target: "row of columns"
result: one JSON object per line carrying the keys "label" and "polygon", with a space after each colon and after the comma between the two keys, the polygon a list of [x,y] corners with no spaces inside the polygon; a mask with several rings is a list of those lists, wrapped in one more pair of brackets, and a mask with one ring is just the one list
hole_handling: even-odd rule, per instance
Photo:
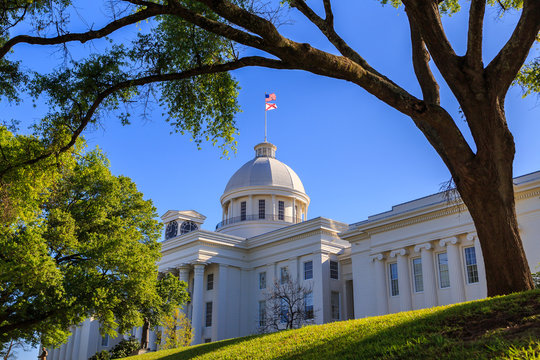
{"label": "row of columns", "polygon": [[[298,222],[307,219],[307,207],[305,203],[301,202],[297,202],[295,197],[291,197],[289,198],[292,202],[292,218]],[[240,216],[240,210],[236,210],[238,200],[233,198],[223,207],[222,220],[225,221],[225,220]],[[249,195],[246,204],[246,215],[254,215],[258,214],[258,207],[255,207],[255,213],[253,207],[253,195]],[[277,199],[276,195],[271,195],[271,200],[272,204],[271,209],[271,215],[277,216],[279,212]],[[298,211],[296,210],[298,206]],[[235,212],[238,211],[238,214]]]}
{"label": "row of columns", "polygon": [[[451,288],[452,303],[465,302],[465,294],[459,243],[459,237],[449,237],[439,241],[440,247],[445,247],[448,259],[449,280]],[[434,245],[430,242],[414,245],[414,254],[420,253],[423,279],[424,307],[432,307],[438,305],[436,276],[437,270],[434,261]],[[412,294],[413,282],[411,277],[412,267],[409,261],[409,250],[403,248],[390,251],[389,258],[396,258],[398,273],[400,311],[412,310]],[[386,269],[386,254],[381,253],[370,256],[374,266],[375,290],[377,300],[377,314],[388,314],[388,283]],[[475,234],[468,234],[467,239],[474,242],[479,280],[484,282],[485,276],[485,271],[482,260],[480,244]]]}
{"label": "row of columns", "polygon": [[48,358],[54,360],[74,360],[81,359],[86,360],[88,357],[88,348],[90,336],[90,330],[91,320],[87,318],[81,325],[73,327],[71,331],[72,333],[69,338],[67,343],[62,344],[59,348],[49,349],[49,354]]}

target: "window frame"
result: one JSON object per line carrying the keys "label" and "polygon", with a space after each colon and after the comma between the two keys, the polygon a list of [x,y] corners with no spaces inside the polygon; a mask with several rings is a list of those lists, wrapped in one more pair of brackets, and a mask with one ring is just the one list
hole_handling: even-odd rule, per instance
{"label": "window frame", "polygon": [[[339,263],[338,261],[330,260],[329,265],[330,275],[330,279],[339,280]],[[334,267],[331,265],[335,264],[335,269],[331,268]],[[332,275],[335,274],[335,277]]]}
{"label": "window frame", "polygon": [[[438,274],[439,288],[442,289],[447,289],[451,287],[449,268],[448,259],[448,253],[446,252],[439,252],[441,253],[437,253],[437,262]],[[441,258],[442,254],[446,256],[446,264],[441,264]],[[442,277],[443,271],[446,273],[447,277],[445,280],[444,284],[448,284],[445,286],[443,286],[443,281]],[[446,270],[441,270],[441,265],[446,265]]]}
{"label": "window frame", "polygon": [[[393,262],[388,264],[388,270],[389,288],[389,292],[391,297],[395,297],[400,295],[399,287],[399,274],[397,264],[397,262]],[[395,273],[395,279],[393,276]],[[396,285],[394,288],[394,284]],[[392,270],[395,269],[395,271]]]}
{"label": "window frame", "polygon": [[[331,319],[334,320],[341,320],[341,297],[340,292],[336,291],[331,291],[330,296],[331,315]],[[337,317],[334,317],[334,309],[333,299],[335,299],[334,295],[337,294]]]}
{"label": "window frame", "polygon": [[[423,279],[424,281],[423,274],[423,266],[421,257],[411,258],[411,261],[413,282],[414,293],[420,293],[424,292],[424,284]],[[415,261],[419,261],[419,266],[420,264],[419,270],[420,270],[418,275],[417,273],[416,274]],[[419,276],[420,278],[420,282],[418,283],[417,281],[417,277]],[[421,285],[421,290],[418,289],[418,284],[419,284]]]}
{"label": "window frame", "polygon": [[247,203],[246,201],[242,201],[240,204],[240,221],[244,221],[247,220]]}
{"label": "window frame", "polygon": [[210,327],[212,326],[213,318],[213,302],[211,301],[207,302],[206,301],[205,312],[205,327]]}
{"label": "window frame", "polygon": [[214,289],[214,274],[212,273],[208,274],[207,275],[206,290],[209,291]]}
{"label": "window frame", "polygon": [[[467,284],[477,284],[481,281],[480,280],[478,269],[478,260],[476,254],[476,250],[474,246],[468,246],[463,248],[464,264],[465,268],[465,272]],[[467,255],[467,250],[472,250],[474,258],[474,262],[473,264],[469,264],[468,262],[469,258]],[[470,281],[471,276],[476,278],[476,281]],[[472,269],[471,272],[468,270]]]}
{"label": "window frame", "polygon": [[267,326],[266,325],[266,300],[261,300],[259,301],[258,302],[258,317],[259,327]]}
{"label": "window frame", "polygon": [[267,284],[266,277],[267,272],[265,271],[261,271],[263,272],[259,272],[259,289],[266,289]]}
{"label": "window frame", "polygon": [[313,299],[313,294],[314,293],[310,292],[304,295],[304,308],[305,318],[306,320],[310,320],[314,319]]}
{"label": "window frame", "polygon": [[281,200],[279,200],[278,203],[278,220],[279,220],[283,221],[285,218],[285,202]]}
{"label": "window frame", "polygon": [[[312,260],[308,260],[303,263],[304,276],[304,280],[308,280],[313,279],[313,262]],[[311,267],[310,269],[306,269],[306,267],[308,263],[309,263]],[[308,278],[308,274],[310,275]]]}
{"label": "window frame", "polygon": [[258,202],[258,219],[265,219],[266,217],[266,204],[265,199],[259,199]]}
{"label": "window frame", "polygon": [[[280,284],[284,284],[290,280],[290,275],[288,266],[283,266],[281,267],[280,268]],[[283,275],[285,274],[286,276]]]}

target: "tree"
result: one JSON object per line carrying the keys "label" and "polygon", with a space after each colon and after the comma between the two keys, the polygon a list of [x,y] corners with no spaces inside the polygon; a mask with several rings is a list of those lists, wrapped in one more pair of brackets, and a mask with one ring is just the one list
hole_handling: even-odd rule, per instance
{"label": "tree", "polygon": [[[9,37],[9,28],[14,21],[43,18],[43,11],[66,14],[55,10],[53,4],[65,10],[66,2],[27,2],[19,0],[17,6],[4,11],[4,29],[0,53],[3,58],[6,83],[2,91],[7,98],[16,98],[18,86],[29,80],[33,94],[47,94],[52,110],[45,122],[49,124],[54,119],[52,128],[71,135],[69,140],[13,166],[21,166],[69,149],[87,125],[95,121],[99,106],[116,109],[119,103],[128,101],[152,84],[158,84],[161,102],[168,106],[170,120],[177,130],[191,132],[196,141],[208,139],[215,143],[230,144],[235,133],[233,115],[238,110],[235,98],[238,86],[227,71],[249,66],[303,70],[319,75],[348,81],[357,85],[411,119],[437,152],[450,171],[453,181],[473,219],[481,245],[486,269],[488,296],[533,288],[533,283],[518,230],[512,176],[515,145],[505,117],[504,102],[508,90],[523,65],[540,29],[540,2],[536,0],[470,0],[467,51],[461,55],[456,53],[446,35],[440,14],[459,11],[459,0],[381,0],[404,8],[409,22],[414,71],[422,92],[422,97],[415,96],[375,69],[336,32],[331,0],[322,0],[322,16],[303,0],[289,0],[285,2],[311,22],[340,54],[336,55],[305,43],[299,43],[283,35],[276,25],[276,12],[256,1],[244,0],[155,1],[133,0],[118,1],[114,19],[102,28],[81,33],[70,31],[65,21],[50,21],[42,26],[56,26],[57,36],[23,35]],[[106,36],[118,29],[146,19],[154,19],[156,26],[150,33],[140,34],[133,43],[113,46],[108,52],[91,55],[83,62],[54,73],[28,80],[15,62],[9,61],[6,54],[19,43],[48,45],[84,42]],[[512,9],[521,11],[520,18],[508,40],[496,55],[485,66],[482,51],[484,18],[487,5],[500,7],[503,12]],[[468,143],[452,117],[440,102],[439,86],[430,67],[435,66],[456,98],[473,138],[473,144]],[[534,62],[518,79],[535,92],[538,76]],[[269,56],[239,56],[237,45],[249,47]],[[11,168],[0,173],[1,178]]]}
{"label": "tree", "polygon": [[175,349],[180,347],[189,346],[193,337],[193,331],[189,319],[179,309],[175,309],[172,314],[169,314],[163,317],[161,325],[162,325],[162,331],[159,338],[160,349]]}
{"label": "tree", "polygon": [[263,314],[259,314],[259,328],[261,332],[277,331],[285,329],[296,329],[308,323],[314,319],[313,297],[311,288],[291,279],[288,279],[282,283],[275,280],[271,288],[265,293],[265,309]]}
{"label": "tree", "polygon": [[[35,164],[18,167],[11,172],[2,187],[3,197],[8,201],[1,203],[5,210],[0,229],[0,334],[0,343],[8,343],[12,340],[23,340],[32,344],[54,345],[65,341],[70,333],[68,328],[90,317],[100,321],[103,333],[115,336],[143,323],[143,314],[165,308],[158,278],[156,262],[160,259],[160,246],[157,242],[161,227],[151,201],[145,199],[128,177],[111,175],[107,158],[99,151],[83,152],[82,140],[78,140],[78,145],[57,158],[48,158]],[[43,142],[49,141],[30,136],[15,136],[0,126],[0,148],[2,152],[4,168],[20,158],[43,149]],[[181,300],[186,297],[184,287],[169,281],[168,289],[176,294],[174,299]]]}

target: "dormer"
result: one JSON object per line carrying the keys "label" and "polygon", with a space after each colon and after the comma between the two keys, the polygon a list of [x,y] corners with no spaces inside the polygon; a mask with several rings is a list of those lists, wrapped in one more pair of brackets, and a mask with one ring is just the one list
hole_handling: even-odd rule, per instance
{"label": "dormer", "polygon": [[196,211],[192,210],[179,211],[177,210],[169,210],[161,217],[162,221],[165,225],[165,240],[173,238],[180,235],[183,235],[192,231],[200,229],[206,218],[205,216]]}

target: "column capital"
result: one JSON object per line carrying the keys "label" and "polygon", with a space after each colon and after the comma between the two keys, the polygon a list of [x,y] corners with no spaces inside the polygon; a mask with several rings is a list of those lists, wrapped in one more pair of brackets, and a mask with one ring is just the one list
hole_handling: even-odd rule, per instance
{"label": "column capital", "polygon": [[191,269],[191,265],[189,264],[187,264],[183,263],[185,264],[180,264],[176,266],[176,269],[179,271],[187,271],[185,270],[189,271]]}
{"label": "column capital", "polygon": [[396,255],[404,256],[408,254],[408,251],[406,249],[402,248],[400,249],[392,250],[390,253],[390,257],[393,258],[398,256]]}
{"label": "column capital", "polygon": [[439,245],[442,247],[448,246],[449,244],[451,245],[455,245],[460,242],[458,238],[454,236],[455,237],[450,237],[442,239],[439,241]]}
{"label": "column capital", "polygon": [[195,262],[197,263],[193,263],[194,273],[196,275],[202,275],[204,274],[204,270],[206,265],[206,263],[205,263]]}
{"label": "column capital", "polygon": [[371,261],[381,261],[385,259],[385,256],[381,253],[373,255],[371,255],[370,258]]}
{"label": "column capital", "polygon": [[421,252],[421,250],[425,250],[425,251],[434,249],[433,248],[433,245],[430,243],[429,242],[425,243],[419,244],[414,247],[414,252],[419,253],[417,252]]}
{"label": "column capital", "polygon": [[473,241],[478,239],[477,233],[476,232],[472,232],[467,234],[466,239],[469,241]]}

